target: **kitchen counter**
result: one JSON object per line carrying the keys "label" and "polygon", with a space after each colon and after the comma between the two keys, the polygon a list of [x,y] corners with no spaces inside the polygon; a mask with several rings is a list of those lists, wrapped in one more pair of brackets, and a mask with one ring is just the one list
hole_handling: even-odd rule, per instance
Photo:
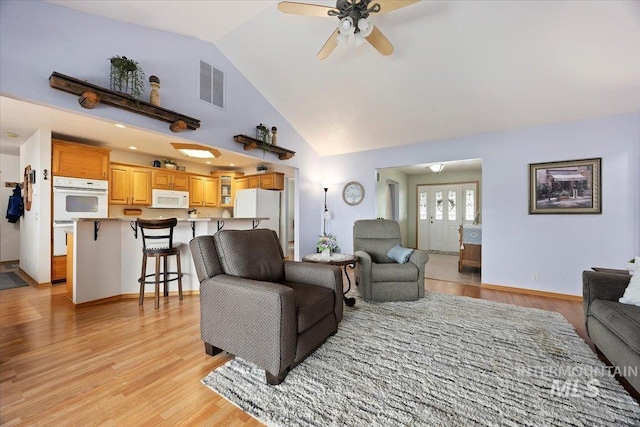
{"label": "kitchen counter", "polygon": [[[245,218],[225,217],[199,217],[195,218],[177,218],[178,222],[199,222],[220,221],[224,222],[229,221],[245,221],[249,220],[253,221],[258,220],[268,220],[268,217],[249,217]],[[74,218],[71,220],[78,222],[112,221],[127,221],[129,222],[134,221],[139,217],[133,216],[129,217],[118,217],[96,218]],[[162,215],[157,217],[143,217],[143,219],[163,219]]]}
{"label": "kitchen counter", "polygon": [[[69,264],[74,279],[72,284],[73,290],[69,292],[74,304],[92,304],[127,298],[138,298],[140,270],[142,263],[142,243],[136,223],[136,217],[98,218],[73,219],[73,259]],[[216,234],[221,228],[243,230],[256,228],[261,220],[269,219],[264,217],[245,218],[200,217],[198,218],[178,218],[178,223],[174,230],[174,243],[180,244],[181,267],[183,275],[183,291],[187,296],[191,293],[199,293],[199,283],[188,244],[195,236]],[[177,271],[175,257],[170,257],[168,271]],[[174,281],[170,286],[171,295],[177,292],[177,285]],[[149,261],[148,274],[155,268],[154,263]],[[178,298],[170,297],[172,303],[179,304]],[[150,293],[154,290],[149,287],[146,292]]]}

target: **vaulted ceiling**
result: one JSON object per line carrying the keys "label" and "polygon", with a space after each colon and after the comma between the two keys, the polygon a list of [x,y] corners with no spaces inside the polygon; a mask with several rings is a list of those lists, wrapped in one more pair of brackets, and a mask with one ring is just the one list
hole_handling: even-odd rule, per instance
{"label": "vaulted ceiling", "polygon": [[[325,60],[317,60],[316,54],[337,26],[338,18],[286,15],[277,10],[277,1],[93,1],[53,0],[49,2],[91,13],[206,40],[216,45],[314,148],[321,156],[444,139],[499,130],[640,111],[640,1],[422,1],[402,9],[369,18],[396,47],[392,56],[382,56],[369,45],[339,47]],[[334,7],[334,1],[308,1],[317,4]]]}

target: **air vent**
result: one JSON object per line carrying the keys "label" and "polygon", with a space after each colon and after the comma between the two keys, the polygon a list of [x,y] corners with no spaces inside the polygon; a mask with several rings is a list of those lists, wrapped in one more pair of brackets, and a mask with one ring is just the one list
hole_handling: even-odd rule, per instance
{"label": "air vent", "polygon": [[203,61],[200,61],[200,99],[203,101],[218,107],[224,110],[224,72]]}

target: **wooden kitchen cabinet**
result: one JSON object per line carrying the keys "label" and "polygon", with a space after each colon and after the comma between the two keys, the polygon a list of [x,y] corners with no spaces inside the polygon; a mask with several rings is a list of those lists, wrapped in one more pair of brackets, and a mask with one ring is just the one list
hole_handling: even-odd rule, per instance
{"label": "wooden kitchen cabinet", "polygon": [[98,147],[91,146],[84,144],[74,143],[53,139],[52,142],[52,175],[57,176],[71,177],[100,180],[108,180],[110,150]]}
{"label": "wooden kitchen cabinet", "polygon": [[260,181],[259,188],[263,189],[272,190],[280,190],[280,191],[284,190],[284,173],[273,172],[271,173],[267,173],[260,175]]}
{"label": "wooden kitchen cabinet", "polygon": [[235,184],[236,190],[256,188],[281,191],[284,190],[284,173],[276,172],[272,172],[268,173],[251,175],[245,175],[244,177],[235,179]]}
{"label": "wooden kitchen cabinet", "polygon": [[110,168],[109,181],[109,204],[132,205],[138,205],[147,206],[151,205],[151,171],[145,168],[113,163]]}
{"label": "wooden kitchen cabinet", "polygon": [[171,171],[164,169],[154,169],[152,172],[152,181],[151,185],[153,189],[166,189],[180,191],[189,191],[189,179],[190,175],[182,172]]}
{"label": "wooden kitchen cabinet", "polygon": [[189,205],[193,207],[214,207],[218,206],[218,178],[213,178],[194,175],[189,175],[189,186],[190,190]]}
{"label": "wooden kitchen cabinet", "polygon": [[218,207],[233,207],[236,188],[237,190],[237,178],[244,176],[244,173],[232,171],[215,171],[210,173],[218,179]]}
{"label": "wooden kitchen cabinet", "polygon": [[248,185],[248,178],[244,177],[242,178],[238,178],[234,179],[234,186],[235,191],[242,190],[249,188]]}
{"label": "wooden kitchen cabinet", "polygon": [[65,280],[67,276],[67,255],[61,255],[59,256],[52,256],[51,275],[51,282],[53,283],[60,282]]}

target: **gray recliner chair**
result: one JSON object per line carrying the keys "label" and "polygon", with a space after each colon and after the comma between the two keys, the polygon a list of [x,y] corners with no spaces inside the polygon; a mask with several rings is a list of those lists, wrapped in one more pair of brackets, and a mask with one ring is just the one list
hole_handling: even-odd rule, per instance
{"label": "gray recliner chair", "polygon": [[205,352],[212,356],[224,350],[255,364],[265,370],[267,383],[274,385],[281,383],[291,369],[319,347],[328,337],[336,332],[343,313],[342,282],[342,273],[339,267],[321,264],[285,261],[278,237],[274,231],[266,229],[249,230],[222,230],[211,236],[198,236],[189,243],[200,285],[201,321],[201,337],[205,344]]}
{"label": "gray recliner chair", "polygon": [[365,300],[380,301],[398,301],[415,300],[424,297],[425,277],[425,265],[429,258],[426,252],[414,250],[407,263],[399,264],[386,254],[396,245],[401,245],[401,236],[399,224],[395,221],[378,219],[375,220],[359,220],[354,223],[353,230],[353,238],[354,254],[358,259],[356,270],[356,282],[362,296]]}

